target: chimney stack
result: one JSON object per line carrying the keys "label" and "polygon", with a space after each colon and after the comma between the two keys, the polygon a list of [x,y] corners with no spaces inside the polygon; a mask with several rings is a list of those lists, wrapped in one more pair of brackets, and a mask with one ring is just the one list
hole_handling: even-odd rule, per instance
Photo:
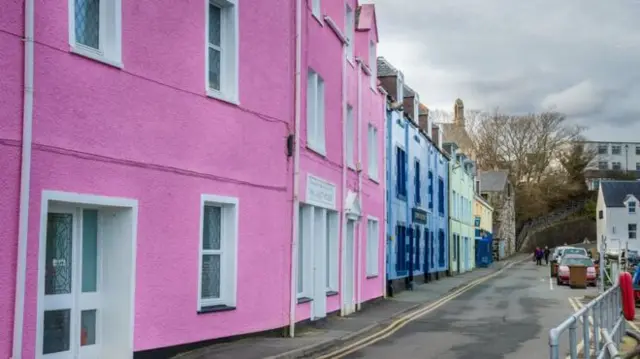
{"label": "chimney stack", "polygon": [[431,127],[429,119],[429,109],[424,105],[420,103],[419,106],[419,113],[418,124],[420,129],[430,138],[432,138],[432,134]]}
{"label": "chimney stack", "polygon": [[440,134],[440,129],[438,125],[436,124],[432,124],[431,131],[430,130],[431,136],[431,138],[434,143],[436,147],[441,148],[442,143],[441,142],[442,140]]}
{"label": "chimney stack", "polygon": [[454,124],[456,127],[460,127],[464,128],[465,126],[464,109],[464,105],[462,100],[458,98],[455,102],[454,109]]}

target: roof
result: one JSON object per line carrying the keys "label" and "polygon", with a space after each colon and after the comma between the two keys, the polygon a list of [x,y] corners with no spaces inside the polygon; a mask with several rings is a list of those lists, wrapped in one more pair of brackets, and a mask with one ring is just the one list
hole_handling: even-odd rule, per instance
{"label": "roof", "polygon": [[403,93],[405,98],[408,97],[413,97],[415,96],[415,92],[412,88],[405,84],[403,86]]}
{"label": "roof", "polygon": [[606,208],[607,207],[624,207],[624,202],[627,196],[631,194],[640,200],[640,181],[604,181],[600,184]]}
{"label": "roof", "polygon": [[499,192],[503,191],[508,181],[508,175],[506,171],[484,171],[479,173],[480,183],[480,192]]}
{"label": "roof", "polygon": [[397,75],[398,71],[395,67],[388,62],[384,57],[378,57],[377,60],[377,71],[378,77],[390,76],[394,76]]}

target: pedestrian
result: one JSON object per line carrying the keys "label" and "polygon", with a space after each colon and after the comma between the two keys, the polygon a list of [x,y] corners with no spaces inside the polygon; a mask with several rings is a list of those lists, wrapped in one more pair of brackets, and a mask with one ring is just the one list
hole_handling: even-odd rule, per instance
{"label": "pedestrian", "polygon": [[537,247],[536,260],[536,265],[542,265],[542,258],[544,254],[542,249],[538,248]]}
{"label": "pedestrian", "polygon": [[544,253],[545,264],[549,265],[549,260],[550,250],[548,246],[545,246]]}

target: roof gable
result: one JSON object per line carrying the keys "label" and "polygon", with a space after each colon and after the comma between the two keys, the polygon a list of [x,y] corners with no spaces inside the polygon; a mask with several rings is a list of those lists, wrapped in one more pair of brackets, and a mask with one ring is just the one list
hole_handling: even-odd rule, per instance
{"label": "roof gable", "polygon": [[625,207],[625,202],[629,196],[634,196],[636,199],[640,197],[640,181],[604,181],[599,184],[603,195],[604,202],[606,207]]}
{"label": "roof gable", "polygon": [[372,29],[374,30],[375,39],[376,43],[379,41],[375,8],[375,4],[365,4],[358,6],[356,13],[356,31],[368,31]]}

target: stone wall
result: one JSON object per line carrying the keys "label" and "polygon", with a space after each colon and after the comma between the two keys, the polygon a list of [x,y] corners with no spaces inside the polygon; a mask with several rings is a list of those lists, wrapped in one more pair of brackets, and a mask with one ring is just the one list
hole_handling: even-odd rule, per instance
{"label": "stone wall", "polygon": [[535,233],[530,234],[530,238],[526,246],[526,251],[532,252],[535,247],[541,247],[548,246],[551,248],[563,245],[566,243],[570,245],[577,243],[581,243],[586,238],[592,242],[596,242],[596,222],[589,218],[579,218],[556,223],[549,227]]}

